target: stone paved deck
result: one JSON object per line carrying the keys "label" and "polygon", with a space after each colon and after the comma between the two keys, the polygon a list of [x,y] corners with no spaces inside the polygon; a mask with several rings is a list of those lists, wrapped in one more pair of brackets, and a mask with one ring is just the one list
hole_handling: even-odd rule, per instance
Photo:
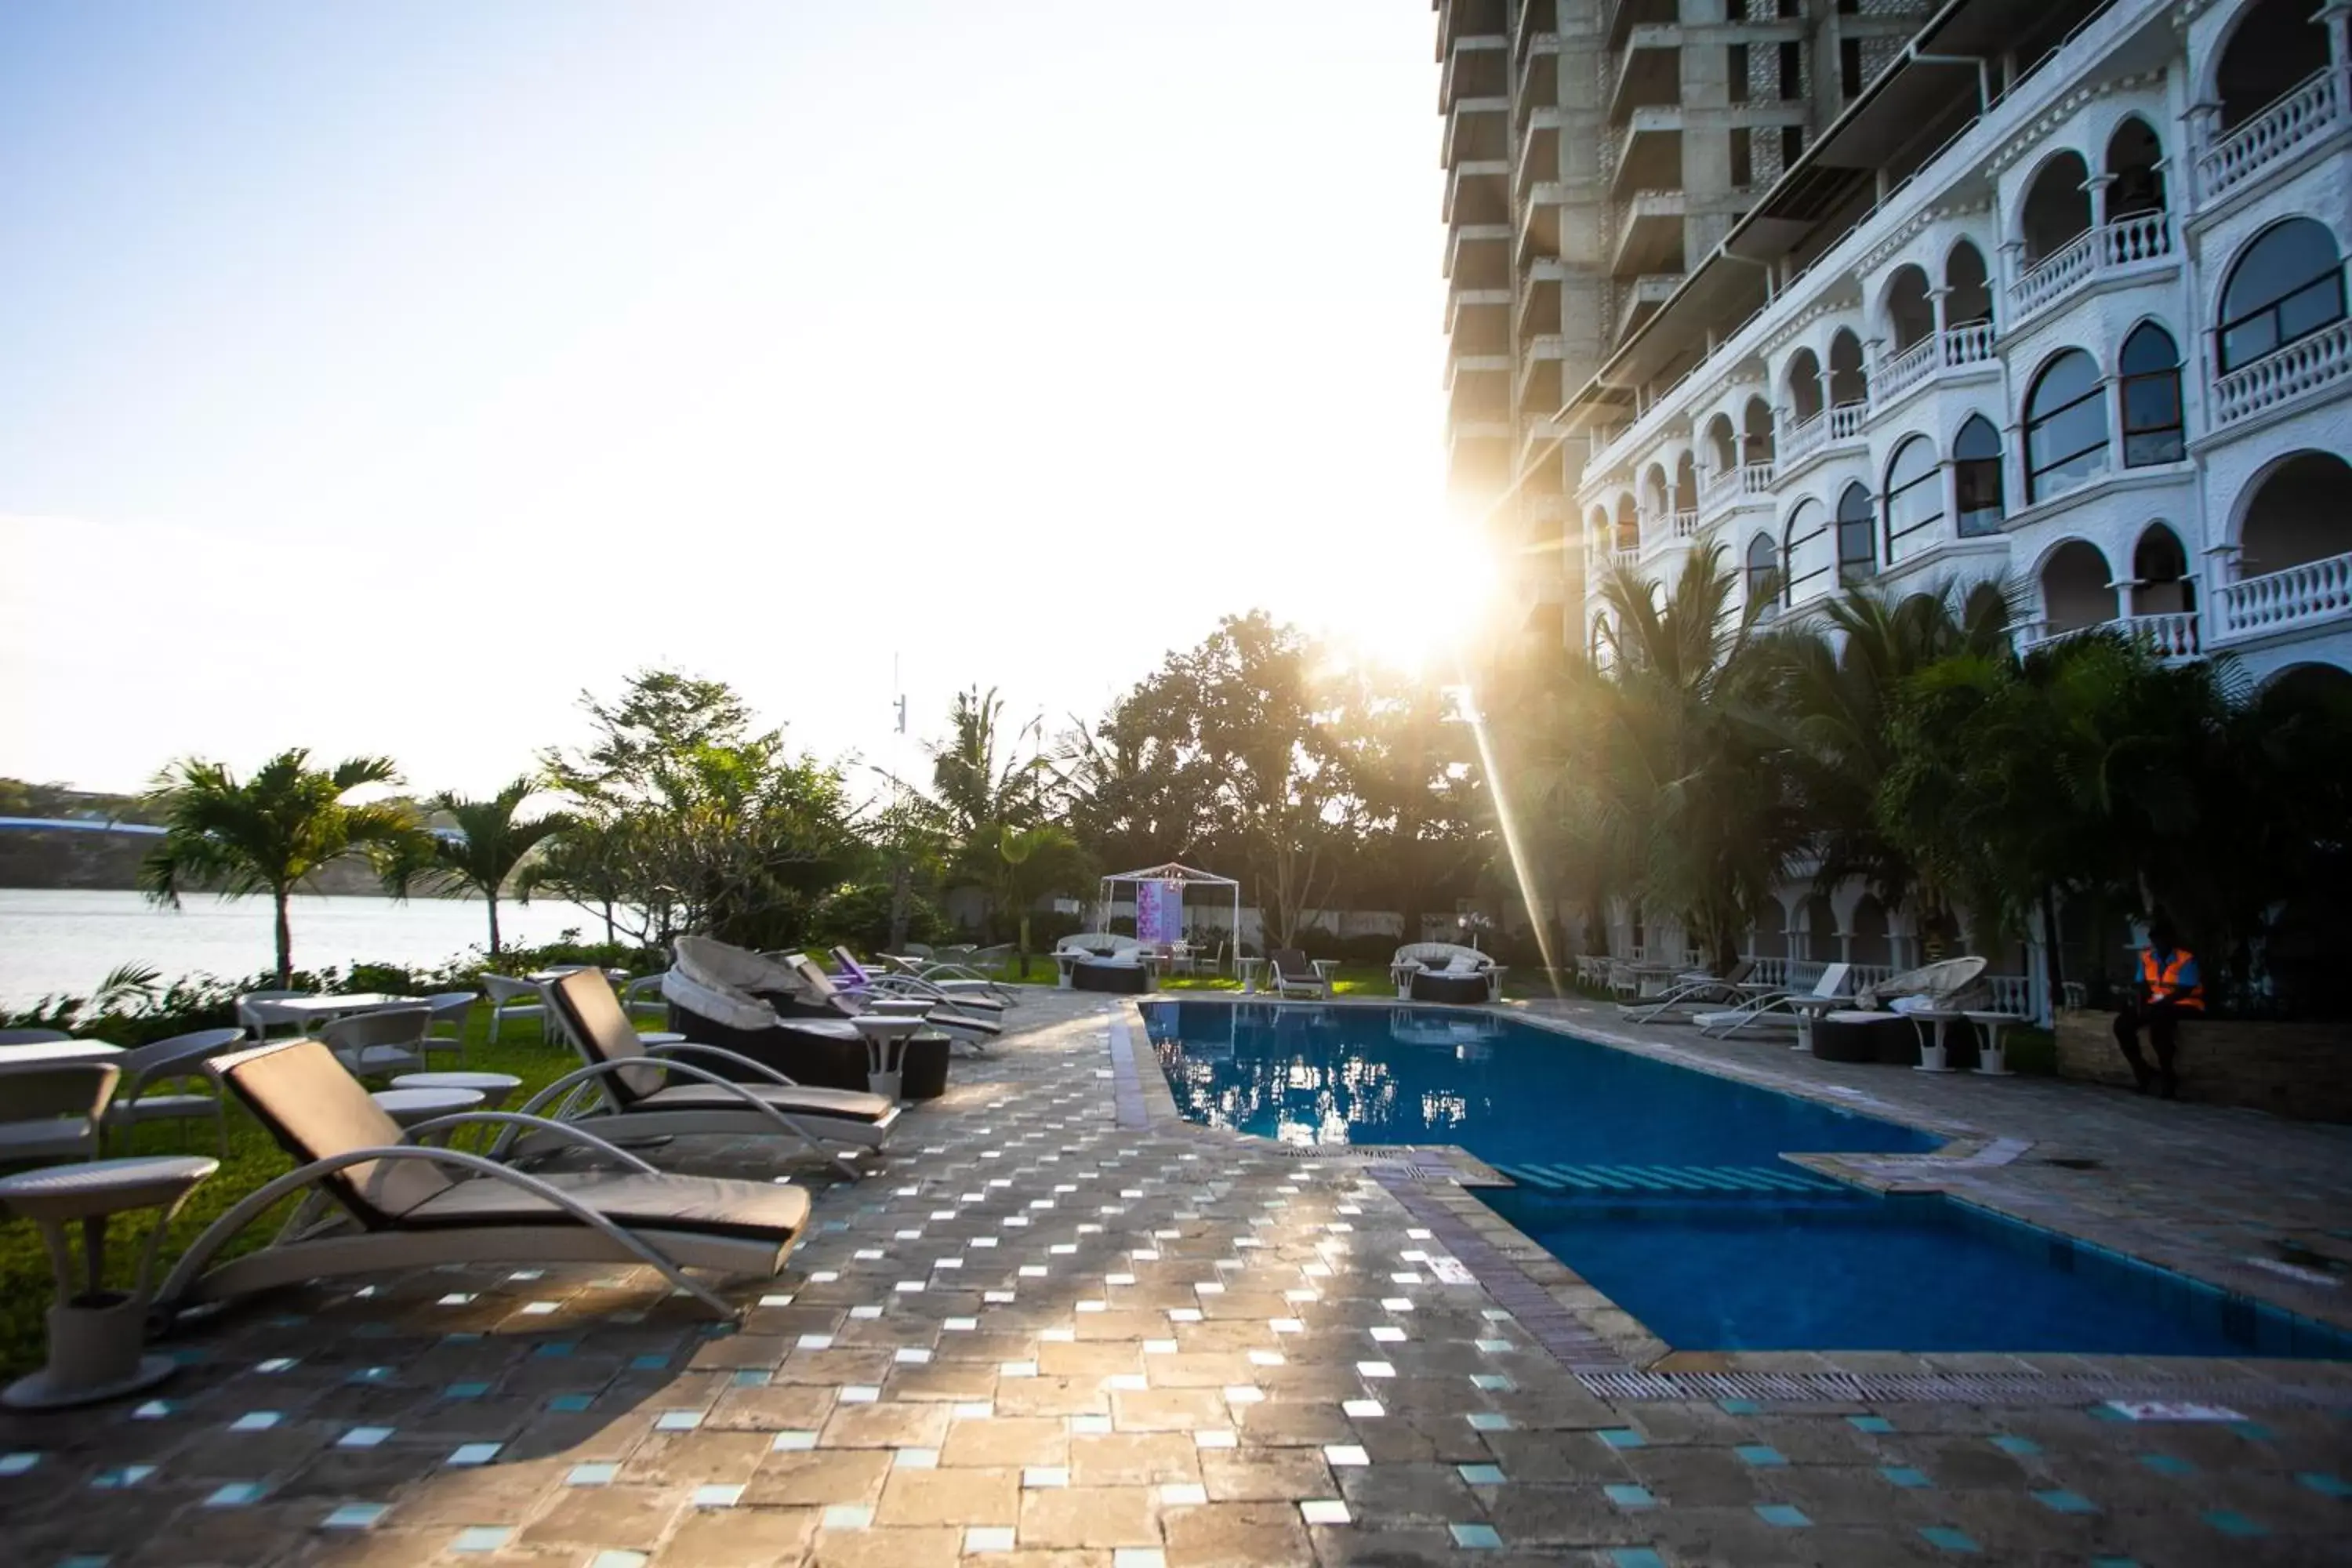
{"label": "stone paved deck", "polygon": [[[2287,1403],[2233,1422],[2134,1425],[2080,1406],[1607,1400],[1595,1395],[1479,1283],[1456,1283],[1441,1239],[1407,1205],[1470,1205],[1459,1190],[1372,1181],[1360,1159],[1309,1160],[1174,1124],[1117,1090],[1111,1040],[1125,1004],[1032,995],[994,1059],[957,1061],[950,1097],[908,1117],[889,1170],[820,1190],[815,1227],[782,1281],[744,1290],[740,1327],[716,1330],[635,1271],[439,1269],[289,1294],[247,1307],[184,1340],[191,1363],[155,1404],[0,1422],[0,1564],[140,1567],[197,1564],[866,1565],[918,1568],[974,1557],[1012,1568],[1187,1568],[1205,1564],[1499,1563],[1876,1564],[1950,1560],[2203,1565],[2343,1562],[2352,1522],[2344,1409]],[[680,1168],[768,1172],[756,1148],[714,1143],[667,1151]]]}

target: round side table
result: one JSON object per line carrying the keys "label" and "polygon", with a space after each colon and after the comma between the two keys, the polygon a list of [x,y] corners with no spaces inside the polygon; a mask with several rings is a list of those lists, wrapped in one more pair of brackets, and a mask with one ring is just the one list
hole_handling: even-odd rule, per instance
{"label": "round side table", "polygon": [[521,1085],[520,1078],[511,1075],[482,1071],[453,1070],[409,1073],[397,1076],[391,1080],[392,1089],[447,1090],[472,1091],[478,1095],[480,1108],[497,1111]]}
{"label": "round side table", "polygon": [[[97,1402],[146,1388],[170,1375],[177,1364],[169,1355],[142,1354],[152,1265],[171,1218],[196,1185],[217,1171],[219,1161],[206,1156],[170,1156],[114,1159],[49,1167],[0,1178],[0,1204],[35,1223],[44,1237],[58,1280],[58,1300],[48,1310],[49,1353],[46,1366],[0,1392],[0,1404],[15,1408],[47,1409]],[[142,1253],[135,1286],[129,1293],[104,1289],[104,1232],[110,1215],[147,1208],[161,1210]],[[84,1288],[78,1293],[66,1226],[78,1220],[82,1228]]]}
{"label": "round side table", "polygon": [[866,1013],[850,1020],[866,1044],[869,1091],[895,1101],[899,1099],[904,1062],[904,1042],[927,1026],[926,1017]]}
{"label": "round side table", "polygon": [[2028,1021],[2019,1015],[1994,1011],[1968,1010],[1961,1015],[1979,1029],[1980,1037],[1979,1065],[1972,1070],[1977,1074],[1986,1076],[2013,1076],[2005,1064],[2005,1047],[2000,1037],[2004,1029]]}

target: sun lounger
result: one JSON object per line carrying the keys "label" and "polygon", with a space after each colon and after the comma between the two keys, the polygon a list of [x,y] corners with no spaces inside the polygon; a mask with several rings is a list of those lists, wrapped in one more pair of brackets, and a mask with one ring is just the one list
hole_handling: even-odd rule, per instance
{"label": "sun lounger", "polygon": [[[548,1108],[562,1121],[586,1119],[627,1140],[700,1135],[736,1137],[783,1132],[856,1174],[855,1157],[826,1148],[829,1143],[879,1150],[901,1112],[897,1102],[869,1092],[805,1086],[743,1055],[692,1041],[647,1047],[631,1026],[608,982],[595,971],[582,971],[550,983],[549,993],[559,1024],[586,1064],[541,1090],[522,1109],[527,1115]],[[701,1064],[721,1061],[745,1076],[739,1081]],[[531,1142],[528,1133],[501,1137],[499,1150]]]}
{"label": "sun lounger", "polygon": [[1268,955],[1272,986],[1278,996],[1299,994],[1327,1001],[1330,994],[1328,982],[1312,967],[1312,963],[1301,950],[1277,950]]}
{"label": "sun lounger", "polygon": [[[409,1138],[472,1121],[532,1128],[550,1141],[583,1147],[625,1168],[618,1172],[529,1173],[479,1153],[414,1143],[325,1047],[315,1041],[295,1039],[214,1058],[206,1070],[247,1107],[299,1165],[244,1197],[196,1238],[165,1280],[158,1302],[167,1315],[209,1301],[323,1277],[469,1262],[646,1265],[726,1319],[733,1307],[685,1269],[774,1278],[807,1222],[810,1202],[804,1190],[767,1183],[664,1173],[575,1124],[553,1123],[518,1112],[472,1112],[413,1127]],[[266,1247],[206,1268],[225,1246],[285,1199],[305,1191],[330,1200],[331,1206]]]}
{"label": "sun lounger", "polygon": [[1843,962],[1827,963],[1813,987],[1808,992],[1778,991],[1758,997],[1735,1008],[1696,1014],[1694,1020],[1703,1034],[1723,1038],[1748,1027],[1798,1027],[1801,1021],[1801,1006],[1826,1003],[1846,996],[1851,965]]}
{"label": "sun lounger", "polygon": [[875,996],[914,997],[957,1008],[985,1019],[997,1020],[1014,1001],[1008,989],[985,980],[944,979],[936,981],[893,972],[867,970],[846,946],[835,946],[829,951],[842,972],[841,990]]}
{"label": "sun lounger", "polygon": [[861,998],[837,987],[824,971],[804,953],[793,953],[784,961],[800,983],[800,994],[807,1005],[822,1014],[854,1018],[867,1012],[922,1016],[933,1027],[984,1054],[986,1043],[1001,1034],[1003,1026],[947,1005],[934,1004],[921,998]]}
{"label": "sun lounger", "polygon": [[1619,1015],[1627,1021],[1641,1023],[1664,1022],[1690,1023],[1702,1006],[1737,1007],[1755,998],[1749,979],[1757,966],[1752,959],[1741,961],[1723,976],[1686,979],[1658,996],[1643,1002],[1619,1005]]}

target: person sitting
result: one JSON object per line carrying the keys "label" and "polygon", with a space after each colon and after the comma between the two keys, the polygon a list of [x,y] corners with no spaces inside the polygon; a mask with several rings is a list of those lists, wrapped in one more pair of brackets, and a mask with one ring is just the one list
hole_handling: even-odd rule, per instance
{"label": "person sitting", "polygon": [[[2168,919],[2158,913],[2148,927],[2149,944],[2141,953],[2134,996],[2116,1019],[2115,1036],[2132,1069],[2138,1092],[2147,1094],[2152,1082],[2159,1082],[2164,1099],[2177,1097],[2178,1080],[2175,1067],[2178,1026],[2181,1019],[2201,1016],[2204,1001],[2200,967],[2193,952],[2178,945],[2176,933]],[[2144,1025],[2158,1060],[2153,1072],[2140,1051],[2137,1036]]]}

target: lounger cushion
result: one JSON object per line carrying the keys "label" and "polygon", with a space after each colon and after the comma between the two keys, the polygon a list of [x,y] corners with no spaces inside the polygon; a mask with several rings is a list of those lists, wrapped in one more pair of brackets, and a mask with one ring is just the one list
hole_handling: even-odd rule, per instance
{"label": "lounger cushion", "polygon": [[[804,1228],[810,1211],[809,1193],[798,1187],[730,1179],[632,1173],[564,1173],[541,1177],[625,1228],[670,1230],[755,1240],[785,1240]],[[496,1178],[477,1178],[454,1184],[396,1216],[399,1228],[545,1224],[578,1225],[577,1219],[543,1197]]]}
{"label": "lounger cushion", "polygon": [[[891,1100],[867,1092],[805,1086],[786,1087],[746,1082],[740,1087],[766,1104],[783,1113],[877,1123],[886,1119],[893,1108]],[[747,1110],[742,1095],[723,1085],[693,1082],[661,1089],[635,1100],[631,1110],[668,1112],[688,1110]]]}

